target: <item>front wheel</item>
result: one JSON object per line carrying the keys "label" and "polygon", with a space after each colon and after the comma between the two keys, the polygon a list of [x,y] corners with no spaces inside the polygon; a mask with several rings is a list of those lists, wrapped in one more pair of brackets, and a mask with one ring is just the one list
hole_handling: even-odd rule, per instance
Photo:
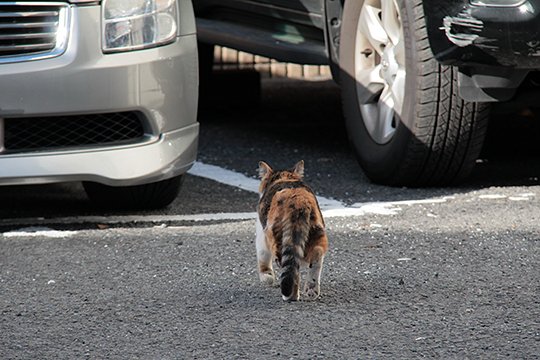
{"label": "front wheel", "polygon": [[465,102],[458,96],[457,69],[439,64],[434,58],[428,42],[421,0],[408,1],[396,0],[361,0],[345,2],[340,49],[340,78],[345,118],[350,139],[359,162],[368,177],[374,182],[395,186],[424,186],[445,185],[457,182],[469,175],[481,150],[488,122],[488,108],[486,104]]}
{"label": "front wheel", "polygon": [[89,199],[101,207],[111,209],[135,210],[152,209],[158,209],[166,206],[176,199],[183,182],[183,175],[157,182],[132,186],[123,186],[115,187],[93,182],[83,182],[83,186]]}

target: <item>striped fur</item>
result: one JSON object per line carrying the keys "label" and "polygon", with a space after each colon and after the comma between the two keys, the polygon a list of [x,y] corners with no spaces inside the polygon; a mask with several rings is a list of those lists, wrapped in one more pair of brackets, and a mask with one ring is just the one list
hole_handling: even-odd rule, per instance
{"label": "striped fur", "polygon": [[320,277],[323,259],[328,247],[328,242],[324,228],[324,221],[314,193],[302,180],[303,176],[303,161],[299,161],[292,170],[275,171],[263,161],[259,165],[259,173],[261,178],[260,193],[260,198],[258,206],[257,235],[256,245],[259,269],[259,276],[262,282],[273,284],[274,274],[272,267],[272,259],[276,259],[281,268],[280,284],[283,300],[300,300],[300,265],[307,264],[310,268],[306,281],[304,294],[307,299],[314,299],[320,295]]}

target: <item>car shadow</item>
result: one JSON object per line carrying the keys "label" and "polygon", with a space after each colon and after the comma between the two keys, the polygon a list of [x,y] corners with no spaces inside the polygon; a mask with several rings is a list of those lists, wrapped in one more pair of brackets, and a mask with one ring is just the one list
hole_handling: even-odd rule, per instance
{"label": "car shadow", "polygon": [[[254,75],[243,73],[225,75],[222,85],[233,81],[244,85],[240,91],[223,92],[219,102],[206,104],[199,117],[201,124],[199,160],[240,172],[254,178],[258,161],[264,160],[277,167],[289,167],[299,159],[306,160],[306,180],[320,195],[337,199],[347,204],[363,202],[413,200],[452,195],[493,187],[535,186],[540,184],[540,108],[527,108],[512,112],[494,106],[482,154],[472,175],[458,186],[448,187],[410,188],[380,186],[369,181],[360,168],[349,146],[342,112],[339,88],[332,80],[310,81],[276,78],[257,79]],[[109,211],[96,207],[88,200],[80,183],[16,186],[0,186],[0,219],[61,217],[66,216],[143,214],[177,214],[219,212],[253,211],[256,195],[239,190],[230,192],[226,185],[218,185],[189,175],[177,200],[168,208],[147,212]],[[254,101],[253,93],[261,93]],[[251,102],[246,107],[246,98]]]}
{"label": "car shadow", "polygon": [[540,142],[540,108],[525,108],[520,111],[508,112],[494,104],[491,116],[488,131],[480,159],[472,175],[464,185],[479,188],[494,186],[530,186],[540,184]]}
{"label": "car shadow", "polygon": [[250,94],[249,88],[243,88],[242,93],[222,97],[219,103],[208,106],[200,117],[201,127],[200,160],[239,171],[249,176],[255,176],[255,166],[259,160],[266,160],[277,167],[287,167],[302,157],[306,162],[306,179],[320,194],[350,203],[373,201],[396,201],[408,199],[422,199],[437,196],[444,196],[492,187],[532,186],[540,184],[540,147],[537,140],[540,136],[540,109],[526,108],[510,111],[503,106],[493,105],[484,147],[471,176],[457,186],[445,187],[411,188],[379,186],[369,181],[358,165],[350,148],[342,110],[339,87],[332,81],[307,81],[275,78],[262,80],[261,99],[257,109],[245,106],[243,92]]}

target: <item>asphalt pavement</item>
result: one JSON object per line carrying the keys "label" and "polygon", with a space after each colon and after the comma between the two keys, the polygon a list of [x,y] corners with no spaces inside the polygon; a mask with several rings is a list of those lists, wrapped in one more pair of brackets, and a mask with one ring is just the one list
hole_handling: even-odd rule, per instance
{"label": "asphalt pavement", "polygon": [[[540,156],[538,117],[529,111],[514,113],[496,109],[484,151],[472,178],[458,187],[418,189],[380,187],[367,181],[348,148],[340,107],[339,89],[332,83],[264,79],[259,102],[253,95],[257,79],[247,76],[239,92],[205,105],[201,112],[200,162],[234,171],[239,176],[254,178],[259,159],[281,168],[305,159],[307,180],[320,196],[338,201],[347,212],[325,212],[330,244],[321,281],[322,298],[312,302],[283,303],[278,289],[259,285],[256,269],[253,213],[258,194],[199,176],[187,175],[181,195],[169,208],[150,212],[107,212],[90,205],[79,184],[0,188],[0,343],[0,359],[52,359],[62,358],[135,359],[539,359],[540,350],[540,232],[539,228]],[[235,220],[234,214],[249,214]],[[227,213],[223,218],[209,216]]]}

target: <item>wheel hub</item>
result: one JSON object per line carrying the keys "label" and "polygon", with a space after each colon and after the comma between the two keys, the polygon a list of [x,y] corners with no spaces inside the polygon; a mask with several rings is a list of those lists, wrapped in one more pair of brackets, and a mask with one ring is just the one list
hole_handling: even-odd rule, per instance
{"label": "wheel hub", "polygon": [[405,69],[403,28],[400,18],[399,9],[395,0],[366,0],[363,5],[358,23],[356,49],[358,55],[355,62],[356,69],[355,73],[359,97],[360,109],[365,127],[373,140],[379,144],[384,144],[390,141],[395,133],[401,112],[405,90]]}
{"label": "wheel hub", "polygon": [[380,75],[383,80],[384,78],[385,86],[391,86],[393,84],[399,69],[399,65],[396,59],[394,51],[394,47],[388,47],[384,49],[381,61],[381,70]]}

